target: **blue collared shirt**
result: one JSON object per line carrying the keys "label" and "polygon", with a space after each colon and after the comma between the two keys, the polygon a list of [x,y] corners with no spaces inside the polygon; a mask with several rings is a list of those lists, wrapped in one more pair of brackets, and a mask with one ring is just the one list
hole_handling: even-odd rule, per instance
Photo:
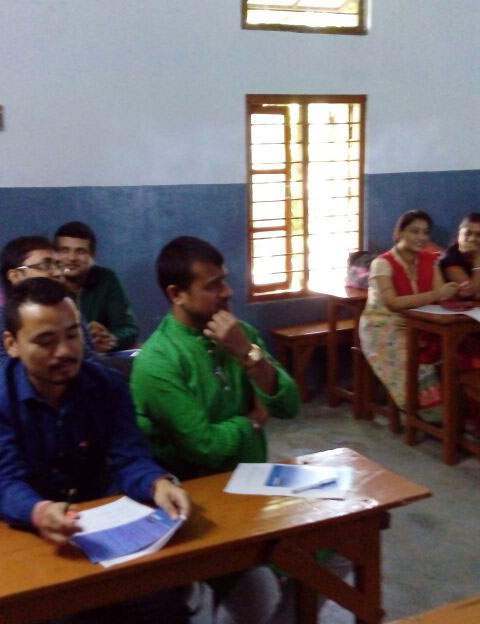
{"label": "blue collared shirt", "polygon": [[152,483],[166,472],[152,459],[142,433],[137,429],[127,385],[118,373],[91,362],[83,362],[78,377],[71,382],[60,408],[55,409],[46,403],[29,381],[26,369],[19,359],[11,358],[0,370],[0,516],[9,523],[29,525],[34,504],[44,499],[62,501],[70,498],[76,501],[90,500],[119,491],[139,500],[151,500]]}

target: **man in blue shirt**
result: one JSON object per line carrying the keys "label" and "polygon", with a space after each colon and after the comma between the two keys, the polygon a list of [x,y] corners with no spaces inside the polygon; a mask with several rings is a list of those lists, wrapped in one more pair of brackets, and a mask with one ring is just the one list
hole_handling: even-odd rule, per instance
{"label": "man in blue shirt", "polygon": [[[61,546],[79,529],[77,514],[66,510],[69,503],[87,500],[116,492],[123,492],[135,499],[152,502],[164,508],[171,516],[188,515],[190,506],[187,494],[172,482],[169,475],[152,460],[141,434],[136,427],[127,386],[118,374],[94,363],[82,361],[83,349],[78,310],[62,284],[46,278],[26,279],[10,291],[6,304],[4,342],[10,359],[0,372],[0,517],[11,524],[35,529],[45,538]],[[168,622],[185,622],[182,612],[178,610]],[[132,612],[130,603],[128,609],[129,617]],[[166,607],[159,612],[165,614]]]}

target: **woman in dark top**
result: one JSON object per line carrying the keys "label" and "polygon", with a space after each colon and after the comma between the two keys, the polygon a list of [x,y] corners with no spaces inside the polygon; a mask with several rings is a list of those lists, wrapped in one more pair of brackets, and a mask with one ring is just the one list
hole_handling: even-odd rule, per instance
{"label": "woman in dark top", "polygon": [[480,299],[480,213],[472,213],[463,218],[459,226],[457,237],[457,242],[449,247],[443,256],[440,261],[440,266],[443,276],[446,281],[459,283],[459,287],[458,296],[468,299]]}
{"label": "woman in dark top", "polygon": [[[480,300],[480,213],[471,213],[463,218],[458,229],[457,242],[449,247],[439,262],[444,279],[460,284],[457,296],[466,299],[473,299]],[[460,367],[464,369],[461,374],[459,380],[467,398],[465,409],[465,429],[476,437],[480,439],[480,336],[476,334],[470,334],[459,347]]]}

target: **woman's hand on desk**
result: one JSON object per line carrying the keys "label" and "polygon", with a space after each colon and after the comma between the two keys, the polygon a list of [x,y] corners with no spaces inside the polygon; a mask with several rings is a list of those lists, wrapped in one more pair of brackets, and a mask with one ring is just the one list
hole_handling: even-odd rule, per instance
{"label": "woman's hand on desk", "polygon": [[459,284],[458,293],[457,293],[459,297],[464,298],[473,298],[475,295],[475,289],[471,281],[467,280]]}
{"label": "woman's hand on desk", "polygon": [[70,538],[74,534],[81,530],[80,526],[77,522],[78,518],[78,514],[75,508],[71,507],[68,503],[62,502],[42,501],[33,513],[32,520],[34,525],[38,530],[41,536],[51,542],[61,545],[65,544]]}
{"label": "woman's hand on desk", "polygon": [[153,499],[156,505],[162,508],[173,518],[183,517],[186,518],[189,516],[191,506],[189,497],[185,490],[174,484],[168,478],[162,477],[155,481],[153,488]]}
{"label": "woman's hand on desk", "polygon": [[441,285],[437,290],[437,299],[440,301],[447,300],[452,298],[456,295],[460,285],[455,282],[448,282]]}

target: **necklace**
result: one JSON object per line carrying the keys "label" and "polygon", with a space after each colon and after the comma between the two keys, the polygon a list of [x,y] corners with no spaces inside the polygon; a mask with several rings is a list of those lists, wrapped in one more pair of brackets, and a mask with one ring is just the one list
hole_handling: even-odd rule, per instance
{"label": "necklace", "polygon": [[399,260],[400,260],[405,272],[408,279],[410,280],[413,291],[416,292],[417,290],[417,270],[418,256],[416,253],[411,260],[406,259],[396,245],[395,247],[395,251]]}

